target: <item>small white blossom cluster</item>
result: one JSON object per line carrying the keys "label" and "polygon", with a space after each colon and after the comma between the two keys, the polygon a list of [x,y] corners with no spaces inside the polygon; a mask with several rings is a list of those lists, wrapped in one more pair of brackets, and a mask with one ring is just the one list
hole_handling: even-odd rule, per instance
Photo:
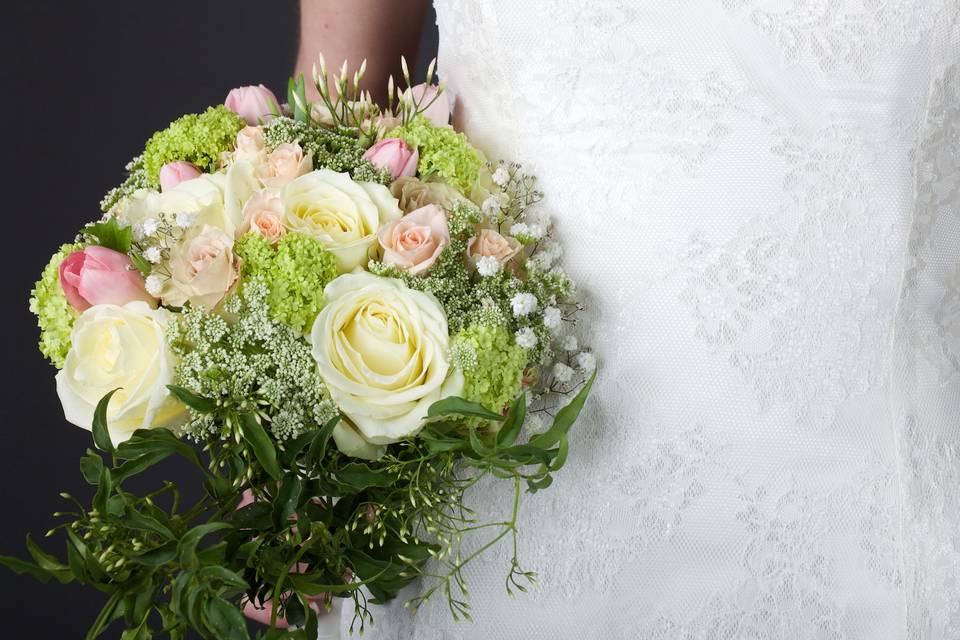
{"label": "small white blossom cluster", "polygon": [[[242,297],[236,294],[225,304],[225,311],[238,318],[234,324],[227,323],[222,316],[193,308],[184,311],[178,322],[172,324],[168,338],[173,349],[180,357],[176,383],[203,397],[218,399],[240,412],[256,410],[268,414],[271,430],[278,439],[296,437],[311,425],[322,424],[335,415],[336,411],[318,374],[309,345],[288,327],[271,321],[266,301],[267,287],[261,282],[253,279],[244,286]],[[183,431],[198,439],[215,435],[208,431],[215,423],[206,416],[194,415]]]}

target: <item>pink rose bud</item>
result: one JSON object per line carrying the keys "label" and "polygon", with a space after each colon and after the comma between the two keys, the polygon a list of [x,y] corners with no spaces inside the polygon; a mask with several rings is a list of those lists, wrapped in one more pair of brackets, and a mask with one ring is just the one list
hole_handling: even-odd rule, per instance
{"label": "pink rose bud", "polygon": [[404,96],[416,102],[422,114],[434,124],[438,126],[446,126],[449,122],[451,110],[446,93],[439,93],[438,86],[421,83],[407,90]]}
{"label": "pink rose bud", "polygon": [[156,300],[146,292],[144,279],[127,255],[101,246],[90,246],[83,250],[74,252],[61,262],[59,270],[60,282],[68,302],[71,306],[80,311],[99,304],[109,304],[122,305],[135,300],[142,300],[156,307]]}
{"label": "pink rose bud", "polygon": [[261,84],[256,86],[248,86],[235,88],[230,91],[224,102],[224,106],[240,115],[250,125],[256,125],[270,120],[274,114],[280,114],[280,109],[276,98],[271,90]]}
{"label": "pink rose bud", "polygon": [[161,191],[167,191],[175,187],[182,182],[194,179],[199,177],[203,174],[196,166],[191,163],[184,161],[176,161],[164,165],[161,169],[159,175],[159,179]]}
{"label": "pink rose bud", "polygon": [[412,150],[403,140],[395,138],[387,138],[375,144],[366,151],[363,157],[376,167],[389,170],[393,180],[403,177],[414,176],[418,165],[419,155],[417,150]]}

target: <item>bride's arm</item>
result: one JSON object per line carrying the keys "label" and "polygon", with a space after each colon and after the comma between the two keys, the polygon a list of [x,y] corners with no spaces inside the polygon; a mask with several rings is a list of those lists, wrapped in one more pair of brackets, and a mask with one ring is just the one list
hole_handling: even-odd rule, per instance
{"label": "bride's arm", "polygon": [[405,56],[412,66],[416,56],[424,14],[430,0],[300,0],[300,41],[295,73],[304,73],[308,86],[312,86],[310,79],[313,65],[318,59],[317,54],[323,52],[331,77],[346,59],[354,71],[363,59],[368,61],[363,85],[381,103],[386,96],[387,79],[393,73],[396,83],[400,84],[400,57]]}

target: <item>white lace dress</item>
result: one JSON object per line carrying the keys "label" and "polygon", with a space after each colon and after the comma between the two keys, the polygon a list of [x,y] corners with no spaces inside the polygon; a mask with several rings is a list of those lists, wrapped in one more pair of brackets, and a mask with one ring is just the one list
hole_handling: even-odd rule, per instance
{"label": "white lace dress", "polygon": [[[490,156],[520,161],[539,178],[572,274],[582,283],[589,311],[582,320],[603,369],[591,402],[572,438],[570,460],[551,489],[523,499],[521,560],[541,577],[538,590],[509,599],[503,588],[509,550],[487,555],[468,572],[475,621],[454,625],[441,595],[413,615],[397,605],[375,611],[377,624],[366,637],[403,640],[774,639],[960,639],[960,9],[956,0],[438,0],[441,69],[459,102],[459,123]],[[509,508],[509,487],[472,496],[488,514]]]}

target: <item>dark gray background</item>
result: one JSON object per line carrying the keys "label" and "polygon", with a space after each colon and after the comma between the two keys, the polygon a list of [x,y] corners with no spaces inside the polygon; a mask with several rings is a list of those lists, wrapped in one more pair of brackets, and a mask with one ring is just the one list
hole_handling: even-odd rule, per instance
{"label": "dark gray background", "polygon": [[[221,102],[231,87],[262,82],[282,97],[295,59],[298,33],[296,0],[266,2],[164,0],[157,2],[66,2],[18,0],[2,22],[0,85],[4,103],[3,136],[6,146],[4,171],[0,175],[0,248],[2,295],[2,402],[0,406],[0,490],[3,510],[0,522],[0,554],[24,554],[23,537],[30,531],[58,555],[63,552],[61,539],[43,540],[42,536],[54,523],[52,512],[65,506],[57,494],[65,490],[87,499],[90,493],[79,474],[78,459],[91,444],[89,433],[64,422],[53,380],[54,371],[37,350],[38,329],[26,306],[29,292],[50,254],[85,222],[98,218],[101,195],[121,181],[123,164],[141,150],[147,137],[179,115]],[[0,569],[0,637],[69,640],[82,637],[105,600],[101,594],[74,585],[42,584]],[[167,478],[195,486],[186,467],[162,465],[147,481]],[[428,13],[420,65],[435,54],[436,41],[433,11]],[[103,637],[118,638],[120,632],[111,628]]]}

